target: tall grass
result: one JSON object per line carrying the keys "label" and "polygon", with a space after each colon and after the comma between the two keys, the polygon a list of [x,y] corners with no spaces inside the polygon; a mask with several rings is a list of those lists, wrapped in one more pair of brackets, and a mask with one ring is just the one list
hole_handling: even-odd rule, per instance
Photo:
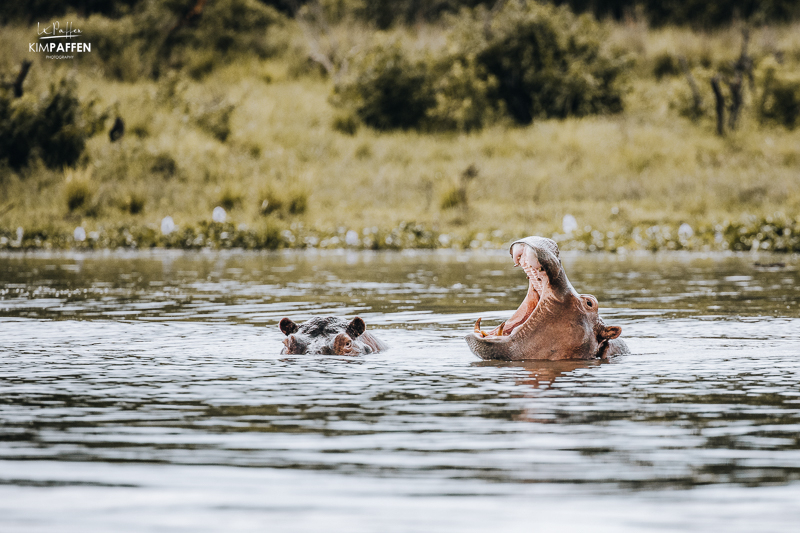
{"label": "tall grass", "polygon": [[[116,109],[128,126],[125,137],[113,144],[104,133],[90,139],[78,169],[92,169],[83,204],[78,205],[76,188],[61,169],[49,169],[38,161],[17,172],[0,167],[0,228],[47,227],[70,235],[77,224],[91,230],[126,225],[159,228],[161,219],[170,215],[181,229],[209,222],[213,208],[221,204],[235,227],[307,228],[338,235],[341,229],[387,231],[409,222],[468,240],[478,234],[511,236],[560,233],[563,216],[571,214],[581,227],[608,231],[660,224],[701,226],[782,212],[793,218],[800,213],[800,147],[797,133],[775,125],[763,125],[747,110],[738,130],[723,138],[716,136],[711,115],[693,123],[674,108],[685,81],[680,74],[659,80],[653,75],[654,60],[663,52],[716,66],[737,57],[740,37],[736,28],[708,34],[670,28],[655,30],[623,24],[612,26],[612,38],[638,57],[621,115],[536,121],[525,128],[501,123],[473,133],[426,134],[413,131],[380,132],[364,127],[344,131],[336,125],[337,111],[329,102],[334,81],[315,72],[299,68],[295,54],[266,59],[242,57],[197,78],[184,70],[158,80],[142,79],[132,83],[112,81],[86,65],[37,59],[26,84],[33,90],[70,67],[83,96],[97,95],[101,105]],[[786,65],[800,66],[800,24],[762,28],[753,32],[752,52],[757,59],[779,50]],[[18,45],[30,31],[5,27],[0,42],[10,53],[0,61],[8,73],[26,56]],[[481,169],[469,186],[469,211],[443,207],[466,167]],[[223,111],[222,127],[206,115]]]}

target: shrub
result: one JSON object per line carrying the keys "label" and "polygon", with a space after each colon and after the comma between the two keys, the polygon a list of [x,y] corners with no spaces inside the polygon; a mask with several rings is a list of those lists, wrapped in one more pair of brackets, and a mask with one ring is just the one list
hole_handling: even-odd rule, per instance
{"label": "shrub", "polygon": [[800,16],[800,8],[795,0],[624,0],[552,0],[557,4],[567,4],[576,11],[592,12],[599,18],[610,16],[620,20],[640,9],[652,26],[663,26],[669,24],[683,24],[707,28],[722,26],[737,20],[745,19],[754,22],[776,21],[781,22]]}
{"label": "shrub", "polygon": [[380,44],[363,52],[352,61],[350,76],[335,87],[334,104],[353,109],[364,123],[377,129],[406,129],[411,128],[467,131],[480,128],[498,116],[508,113],[520,124],[528,124],[535,118],[563,117],[622,111],[622,75],[631,64],[626,57],[603,46],[605,34],[590,16],[577,17],[564,7],[511,1],[493,15],[480,6],[452,18],[453,27],[448,48],[417,57],[396,40],[388,44]]}
{"label": "shrub", "polygon": [[119,206],[122,211],[135,215],[143,212],[146,203],[146,199],[142,194],[135,192],[130,192],[123,197],[119,202]]}
{"label": "shrub", "polygon": [[277,214],[282,217],[286,215],[299,215],[305,213],[308,207],[308,194],[305,190],[298,188],[286,191],[284,195],[279,195],[270,187],[264,189],[260,196],[260,210],[262,215]]}
{"label": "shrub", "polygon": [[332,124],[333,129],[347,135],[355,135],[359,126],[359,121],[355,115],[348,113],[338,114],[334,117]]}
{"label": "shrub", "polygon": [[229,185],[226,185],[223,189],[218,200],[217,204],[223,207],[226,211],[230,211],[242,203],[244,195],[241,190],[237,187]]}
{"label": "shrub", "polygon": [[695,121],[705,117],[714,117],[714,101],[710,90],[710,80],[715,75],[715,71],[699,67],[691,70],[692,76],[697,86],[701,100],[697,101],[691,87],[685,78],[675,78],[665,82],[669,97],[670,107],[676,110],[680,115]]}
{"label": "shrub", "polygon": [[466,190],[456,185],[455,185],[444,193],[441,200],[441,208],[444,210],[466,205],[467,201],[466,194]]}
{"label": "shrub", "polygon": [[260,196],[260,210],[263,216],[282,211],[284,204],[283,199],[278,196],[270,187],[264,190]]}
{"label": "shrub", "polygon": [[681,67],[678,59],[668,52],[664,52],[655,57],[653,67],[653,74],[658,81],[665,77],[676,76],[681,73]]}
{"label": "shrub", "polygon": [[308,202],[308,195],[305,191],[297,189],[291,192],[287,203],[288,205],[288,210],[289,214],[296,215],[303,214],[307,210]]}
{"label": "shrub", "polygon": [[50,86],[50,90],[37,98],[31,90],[21,98],[14,99],[8,90],[0,90],[0,160],[7,159],[10,167],[17,169],[26,166],[33,155],[38,155],[49,168],[75,165],[83,152],[88,138],[100,131],[107,114],[97,112],[95,101],[84,103],[77,98],[75,82],[63,79]]}
{"label": "shrub", "polygon": [[495,97],[504,102],[509,113],[520,125],[529,123],[535,118],[563,117],[622,111],[622,97],[621,76],[629,66],[629,61],[620,53],[608,50],[603,45],[605,34],[590,16],[575,17],[566,7],[557,8],[547,4],[512,2],[506,3],[502,9],[486,23],[488,13],[482,8],[463,13],[459,22],[459,33],[466,49],[475,50],[477,62],[499,81]]}
{"label": "shrub", "polygon": [[761,122],[774,122],[780,124],[789,129],[793,129],[800,125],[800,74],[790,69],[783,67],[773,58],[767,58],[759,67],[758,77],[762,80],[762,89],[758,112]]}
{"label": "shrub", "polygon": [[416,128],[421,124],[429,109],[435,105],[435,98],[430,84],[428,67],[422,60],[413,58],[406,52],[398,41],[387,43],[382,43],[374,46],[355,58],[351,69],[352,75],[335,86],[334,103],[351,108],[364,124],[380,130]]}
{"label": "shrub", "polygon": [[88,179],[76,178],[70,176],[67,181],[65,189],[65,197],[68,210],[72,212],[88,206],[92,197],[92,191]]}
{"label": "shrub", "polygon": [[164,178],[169,178],[175,175],[178,169],[176,160],[168,153],[164,152],[160,152],[152,156],[149,165],[149,169],[151,173],[163,175]]}
{"label": "shrub", "polygon": [[484,67],[476,62],[474,56],[461,54],[446,56],[435,64],[433,75],[433,87],[435,95],[435,105],[427,111],[425,124],[429,130],[445,130],[468,131],[481,128],[503,113],[504,105],[491,97],[498,90],[498,83],[495,77],[487,73]]}
{"label": "shrub", "polygon": [[224,99],[217,99],[195,107],[191,112],[196,123],[203,129],[222,142],[226,141],[231,132],[230,122],[235,106]]}
{"label": "shrub", "polygon": [[476,178],[480,172],[473,162],[460,175],[459,183],[446,191],[441,200],[441,209],[451,209],[459,206],[465,210],[468,206],[468,184]]}
{"label": "shrub", "polygon": [[[285,45],[281,42],[275,42],[273,29],[284,23],[285,17],[272,8],[257,0],[219,0],[202,4],[188,0],[163,2],[141,1],[134,6],[130,15],[115,20],[96,15],[90,16],[83,31],[97,50],[96,56],[102,62],[106,76],[124,81],[134,81],[141,77],[158,77],[172,68],[185,68],[192,77],[201,78],[207,74],[219,63],[234,54],[254,54],[259,57],[266,57],[275,53]],[[187,13],[193,6],[201,8],[198,14],[187,19]]]}

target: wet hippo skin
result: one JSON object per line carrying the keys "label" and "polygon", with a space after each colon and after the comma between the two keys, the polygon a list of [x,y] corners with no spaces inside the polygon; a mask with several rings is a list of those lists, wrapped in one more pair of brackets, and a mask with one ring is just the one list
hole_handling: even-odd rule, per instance
{"label": "wet hippo skin", "polygon": [[305,354],[348,355],[352,356],[377,352],[387,349],[387,345],[366,331],[366,324],[361,318],[356,317],[350,322],[338,317],[314,317],[299,325],[288,318],[283,318],[280,322],[279,327],[286,337],[283,342],[284,346],[281,354]]}
{"label": "wet hippo skin", "polygon": [[529,281],[528,292],[520,307],[507,321],[488,333],[480,329],[480,317],[476,322],[474,331],[466,336],[466,340],[473,353],[484,359],[515,360],[582,360],[604,358],[629,353],[627,346],[620,338],[621,328],[617,326],[607,326],[600,317],[598,301],[591,295],[577,293],[568,279],[559,258],[558,247],[553,240],[541,237],[531,236],[514,242],[510,249],[514,265],[522,267]]}

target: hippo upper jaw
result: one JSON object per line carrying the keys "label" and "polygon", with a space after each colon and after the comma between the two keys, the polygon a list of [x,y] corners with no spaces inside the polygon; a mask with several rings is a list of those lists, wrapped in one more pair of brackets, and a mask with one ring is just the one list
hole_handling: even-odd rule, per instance
{"label": "hippo upper jaw", "polygon": [[592,295],[579,295],[569,282],[558,257],[558,249],[553,240],[537,237],[528,237],[512,244],[511,251],[515,265],[521,266],[529,279],[529,286],[525,299],[510,319],[488,333],[481,331],[479,318],[473,331],[465,337],[471,351],[483,359],[517,360],[536,359],[542,360],[593,359],[627,352],[627,348],[622,341],[616,340],[621,331],[620,327],[607,327],[599,316],[597,301]]}

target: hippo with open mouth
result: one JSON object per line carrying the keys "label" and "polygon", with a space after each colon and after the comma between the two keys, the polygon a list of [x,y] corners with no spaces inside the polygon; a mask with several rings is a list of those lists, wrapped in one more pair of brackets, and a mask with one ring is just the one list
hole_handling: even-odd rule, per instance
{"label": "hippo with open mouth", "polygon": [[474,331],[466,336],[466,340],[473,353],[484,359],[515,360],[563,360],[572,359],[583,360],[601,358],[630,353],[625,342],[619,339],[621,328],[617,326],[606,326],[598,312],[598,302],[594,296],[578,294],[569,281],[559,258],[558,247],[553,240],[541,237],[531,236],[514,242],[510,249],[515,266],[521,266],[529,280],[527,295],[515,313],[507,321],[488,333],[480,330],[480,317],[475,324]]}
{"label": "hippo with open mouth", "polygon": [[287,337],[283,340],[284,347],[281,354],[306,354],[345,355],[352,356],[364,354],[376,353],[387,348],[387,345],[369,333],[365,332],[366,326],[364,321],[358,317],[349,322],[337,317],[314,317],[299,325],[288,318],[283,318],[278,326]]}

